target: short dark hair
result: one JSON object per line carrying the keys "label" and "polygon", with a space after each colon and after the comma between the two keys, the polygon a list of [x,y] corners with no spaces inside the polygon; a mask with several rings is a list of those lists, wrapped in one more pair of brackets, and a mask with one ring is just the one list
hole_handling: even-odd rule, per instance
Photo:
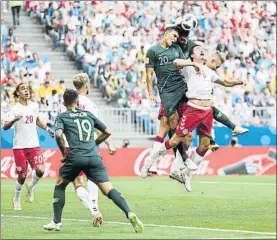
{"label": "short dark hair", "polygon": [[73,104],[78,98],[78,94],[76,90],[70,89],[66,89],[63,96],[64,104],[65,106],[69,106]]}
{"label": "short dark hair", "polygon": [[194,48],[200,46],[200,45],[194,43],[189,50],[189,57],[192,61],[192,57]]}
{"label": "short dark hair", "polygon": [[170,27],[166,27],[164,31],[164,33],[168,32],[169,31],[175,31],[179,33],[178,28],[175,26],[168,26]]}

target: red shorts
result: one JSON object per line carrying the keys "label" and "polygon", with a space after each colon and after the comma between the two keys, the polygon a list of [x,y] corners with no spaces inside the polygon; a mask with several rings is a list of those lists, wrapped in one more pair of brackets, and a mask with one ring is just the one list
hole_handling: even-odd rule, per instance
{"label": "red shorts", "polygon": [[[66,154],[68,155],[70,152],[70,148],[68,146],[66,149]],[[85,174],[82,170],[79,174],[79,176],[85,176]]]}
{"label": "red shorts", "polygon": [[[161,118],[166,116],[166,113],[162,102],[160,105],[160,106],[158,118],[158,120],[161,120]],[[183,101],[182,100],[179,104],[177,111],[180,118],[182,116],[183,110],[183,106],[185,102]]]}
{"label": "red shorts", "polygon": [[32,169],[39,165],[44,165],[44,158],[41,149],[38,147],[35,148],[17,149],[13,149],[14,156],[16,165],[16,172],[17,174],[21,173],[23,174],[27,173],[28,165],[28,161]]}
{"label": "red shorts", "polygon": [[202,135],[211,136],[212,127],[213,123],[213,113],[211,108],[203,109],[197,108],[191,105],[194,105],[190,103],[185,103],[184,102],[182,111],[183,111],[182,117],[179,122],[175,132],[178,136],[182,137],[187,135],[190,132],[197,128],[197,133],[198,135]]}

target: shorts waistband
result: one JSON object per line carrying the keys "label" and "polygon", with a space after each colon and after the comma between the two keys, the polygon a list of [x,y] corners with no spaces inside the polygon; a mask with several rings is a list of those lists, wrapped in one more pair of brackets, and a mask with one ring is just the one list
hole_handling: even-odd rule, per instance
{"label": "shorts waistband", "polygon": [[187,104],[188,105],[195,108],[204,110],[208,110],[212,108],[211,107],[207,107],[201,106],[195,104],[190,101],[188,101]]}

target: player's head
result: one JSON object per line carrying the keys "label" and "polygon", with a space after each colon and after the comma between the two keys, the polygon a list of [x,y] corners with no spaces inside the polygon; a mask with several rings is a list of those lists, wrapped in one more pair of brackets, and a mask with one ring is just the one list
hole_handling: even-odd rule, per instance
{"label": "player's head", "polygon": [[179,28],[179,35],[178,42],[180,45],[184,45],[187,44],[189,33],[190,35],[190,31],[183,30]]}
{"label": "player's head", "polygon": [[78,94],[76,90],[72,89],[66,89],[63,96],[64,104],[65,107],[68,108],[73,108],[77,107],[78,103]]}
{"label": "player's head", "polygon": [[178,29],[174,26],[170,26],[165,29],[164,36],[163,40],[168,47],[172,46],[172,44],[176,43],[179,36]]}
{"label": "player's head", "polygon": [[80,93],[87,94],[89,93],[89,84],[90,80],[88,74],[86,73],[81,73],[74,75],[73,80],[73,84],[78,92]]}
{"label": "player's head", "polygon": [[190,54],[191,58],[194,62],[206,62],[206,50],[203,46],[197,45],[193,46],[190,50]]}
{"label": "player's head", "polygon": [[211,69],[213,70],[217,70],[225,61],[225,57],[224,57],[223,53],[217,50],[212,52],[211,52],[208,57],[206,65]]}
{"label": "player's head", "polygon": [[183,45],[187,43],[188,38],[191,31],[195,31],[197,27],[198,23],[197,22],[197,18],[192,14],[187,14],[177,19],[176,20],[176,26],[179,32],[179,34],[178,43]]}
{"label": "player's head", "polygon": [[23,100],[25,101],[29,99],[30,97],[30,89],[28,84],[24,83],[19,83],[21,84],[18,84],[13,94],[15,98],[20,98],[18,99]]}

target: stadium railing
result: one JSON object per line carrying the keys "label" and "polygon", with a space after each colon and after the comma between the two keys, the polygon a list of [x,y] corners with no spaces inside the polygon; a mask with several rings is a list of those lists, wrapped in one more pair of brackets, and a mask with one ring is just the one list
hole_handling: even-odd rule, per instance
{"label": "stadium railing", "polygon": [[[158,108],[148,108],[138,109],[134,110],[129,108],[108,108],[105,107],[100,109],[100,117],[103,122],[112,130],[113,134],[113,138],[151,138],[155,137],[159,126],[159,122],[157,118],[159,110]],[[246,117],[241,121],[241,125],[244,125],[246,120],[249,120],[249,118],[256,118],[265,125],[276,126],[276,107],[250,107],[246,110],[247,114],[244,110],[243,115]],[[48,111],[52,113],[54,111]],[[55,119],[51,119],[52,122]],[[58,113],[54,114],[57,115]],[[4,112],[6,114],[8,113]]]}

